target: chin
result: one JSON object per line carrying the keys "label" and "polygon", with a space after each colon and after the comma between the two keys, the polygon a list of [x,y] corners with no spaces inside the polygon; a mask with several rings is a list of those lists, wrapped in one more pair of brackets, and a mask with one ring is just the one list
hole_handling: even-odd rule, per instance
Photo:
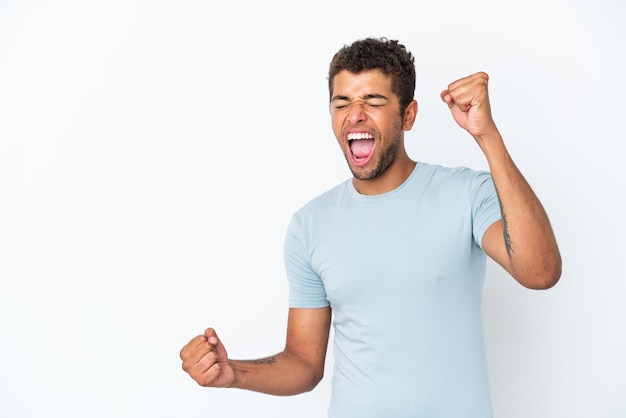
{"label": "chin", "polygon": [[371,180],[379,176],[380,172],[376,168],[356,167],[350,167],[350,168],[353,175],[356,179],[361,180]]}

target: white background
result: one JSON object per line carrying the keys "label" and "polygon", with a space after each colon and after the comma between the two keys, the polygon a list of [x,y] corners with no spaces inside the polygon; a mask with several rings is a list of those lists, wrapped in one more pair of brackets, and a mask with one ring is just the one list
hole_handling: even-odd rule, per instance
{"label": "white background", "polygon": [[626,8],[621,1],[568,2],[430,1],[259,2],[155,1],[0,1],[0,417],[324,417],[329,397],[330,373],[313,392],[285,399],[238,390],[200,388],[180,369],[179,348],[208,326],[215,326],[234,358],[260,357],[280,351],[284,342],[287,291],[281,247],[289,215],[307,201],[350,175],[330,128],[326,75],[331,55],[343,45],[368,35],[401,40],[416,55],[418,119],[406,142],[414,160],[486,169],[484,158],[471,138],[455,125],[438,94],[448,83],[479,70],[489,72],[493,113],[512,155],[546,207],[562,250],[564,269],[560,284],[548,291],[527,291],[490,262],[484,292],[485,327],[495,416],[499,418],[626,418],[626,323],[624,127]]}

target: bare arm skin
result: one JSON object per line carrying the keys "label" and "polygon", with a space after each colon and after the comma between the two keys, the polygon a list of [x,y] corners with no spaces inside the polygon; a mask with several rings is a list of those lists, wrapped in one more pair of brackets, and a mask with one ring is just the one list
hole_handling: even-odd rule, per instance
{"label": "bare arm skin", "polygon": [[312,390],[322,380],[330,329],[331,309],[327,307],[314,309],[289,309],[287,335],[285,349],[276,355],[256,360],[230,360],[224,347],[213,329],[207,329],[204,334],[193,338],[181,351],[180,356],[183,363],[183,368],[200,386],[215,387],[235,387],[275,395],[294,395]]}
{"label": "bare arm skin", "polygon": [[496,187],[502,214],[502,220],[492,225],[484,234],[482,244],[484,251],[525,287],[533,289],[546,289],[555,285],[560,278],[562,262],[556,240],[547,215],[542,205],[530,186],[514,163],[492,118],[488,94],[488,74],[480,72],[456,81],[441,93],[441,98],[450,108],[453,117],[458,124],[472,135],[486,157]]}

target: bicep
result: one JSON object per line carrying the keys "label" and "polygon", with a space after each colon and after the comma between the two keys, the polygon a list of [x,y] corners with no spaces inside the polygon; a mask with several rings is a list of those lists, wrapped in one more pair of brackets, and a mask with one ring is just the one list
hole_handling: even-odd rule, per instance
{"label": "bicep", "polygon": [[286,345],[285,350],[293,353],[303,358],[317,369],[323,370],[329,338],[331,319],[331,307],[323,307],[321,308],[289,308]]}

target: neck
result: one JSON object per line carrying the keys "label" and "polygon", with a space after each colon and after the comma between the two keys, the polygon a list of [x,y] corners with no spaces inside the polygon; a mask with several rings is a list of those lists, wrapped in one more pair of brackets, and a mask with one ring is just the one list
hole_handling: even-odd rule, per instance
{"label": "neck", "polygon": [[416,162],[407,157],[398,162],[397,158],[381,175],[369,180],[361,180],[353,177],[353,186],[360,194],[367,195],[374,195],[386,193],[391,191],[403,184],[413,171],[416,165]]}

